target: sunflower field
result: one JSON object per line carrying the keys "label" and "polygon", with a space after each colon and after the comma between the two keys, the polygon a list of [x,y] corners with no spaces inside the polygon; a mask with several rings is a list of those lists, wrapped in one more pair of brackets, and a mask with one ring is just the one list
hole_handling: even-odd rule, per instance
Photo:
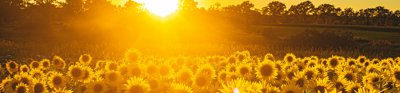
{"label": "sunflower field", "polygon": [[282,59],[279,59],[272,54],[267,54],[263,57],[251,56],[249,51],[240,51],[227,56],[212,56],[190,57],[181,56],[161,58],[143,55],[137,50],[130,50],[125,53],[124,59],[116,60],[94,60],[90,54],[83,54],[74,62],[67,62],[61,57],[57,56],[47,59],[41,59],[24,64],[10,60],[6,62],[0,68],[1,74],[0,92],[7,93],[380,93],[395,93],[400,91],[400,57],[380,59],[361,56],[357,58],[352,58],[340,56],[332,56],[328,58],[321,58],[317,56],[312,56],[300,58],[291,53],[287,53]]}

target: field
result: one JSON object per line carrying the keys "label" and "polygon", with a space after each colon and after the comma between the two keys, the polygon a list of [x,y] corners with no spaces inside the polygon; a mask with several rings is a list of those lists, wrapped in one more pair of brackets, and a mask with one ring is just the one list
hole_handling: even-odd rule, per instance
{"label": "field", "polygon": [[[43,32],[39,31],[31,32],[18,29],[10,29],[13,27],[4,27],[0,33],[0,42],[1,80],[0,91],[7,93],[22,93],[26,92],[39,93],[53,92],[58,93],[144,93],[213,93],[217,92],[226,93],[319,93],[335,93],[339,92],[346,93],[368,93],[385,92],[392,93],[400,90],[399,86],[400,76],[399,58],[400,32],[385,30],[387,28],[376,28],[369,30],[364,27],[335,27],[323,26],[263,25],[259,26],[255,25],[238,29],[228,33],[218,33],[228,37],[219,38],[218,40],[200,39],[188,39],[193,41],[181,41],[177,43],[170,43],[176,41],[156,41],[145,43],[139,40],[131,44],[127,44],[127,41],[97,38],[92,36],[102,37],[100,34],[88,35],[69,32]],[[189,34],[188,36],[181,36],[181,38],[198,38]],[[215,39],[216,37],[209,37]]]}

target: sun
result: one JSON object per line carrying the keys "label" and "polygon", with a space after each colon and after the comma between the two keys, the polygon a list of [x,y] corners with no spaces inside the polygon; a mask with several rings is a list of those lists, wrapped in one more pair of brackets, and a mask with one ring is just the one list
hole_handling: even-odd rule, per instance
{"label": "sun", "polygon": [[145,9],[146,9],[150,12],[156,15],[161,17],[165,17],[175,12],[176,11],[177,11],[179,3],[179,0],[135,0],[138,2],[144,4]]}

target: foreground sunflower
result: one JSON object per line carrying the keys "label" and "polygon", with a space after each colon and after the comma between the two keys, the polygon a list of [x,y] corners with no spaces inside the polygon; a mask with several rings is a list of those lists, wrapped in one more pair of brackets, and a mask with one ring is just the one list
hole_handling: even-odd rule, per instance
{"label": "foreground sunflower", "polygon": [[82,80],[82,79],[84,76],[84,72],[82,66],[78,65],[71,65],[73,66],[69,66],[68,70],[67,74],[68,72],[68,76],[69,76],[74,80]]}
{"label": "foreground sunflower", "polygon": [[66,64],[64,60],[65,59],[63,59],[59,56],[54,56],[52,60],[53,66],[58,69],[61,70],[65,68]]}
{"label": "foreground sunflower", "polygon": [[125,93],[148,93],[150,91],[150,87],[147,81],[147,80],[144,79],[140,77],[132,77],[134,78],[130,78],[127,82],[128,83],[124,84],[125,88]]}
{"label": "foreground sunflower", "polygon": [[258,78],[263,80],[267,80],[275,78],[275,77],[277,74],[277,69],[275,68],[275,64],[271,61],[265,61],[261,63],[260,63],[257,68],[256,71],[257,76]]}
{"label": "foreground sunflower", "polygon": [[54,89],[58,89],[63,88],[65,87],[67,83],[65,77],[64,78],[63,74],[56,72],[52,74],[49,79],[48,83],[49,87],[53,88]]}
{"label": "foreground sunflower", "polygon": [[8,72],[8,73],[13,74],[17,72],[19,67],[19,64],[14,61],[8,61],[6,64],[6,68]]}
{"label": "foreground sunflower", "polygon": [[49,92],[47,88],[47,83],[46,83],[43,81],[38,80],[34,80],[34,82],[31,87],[31,93],[48,93]]}
{"label": "foreground sunflower", "polygon": [[87,88],[86,92],[89,93],[106,93],[108,90],[108,88],[106,84],[102,81],[97,81],[95,82],[89,83],[86,88]]}
{"label": "foreground sunflower", "polygon": [[90,65],[92,61],[92,59],[91,55],[87,54],[84,54],[79,57],[79,62],[84,65]]}

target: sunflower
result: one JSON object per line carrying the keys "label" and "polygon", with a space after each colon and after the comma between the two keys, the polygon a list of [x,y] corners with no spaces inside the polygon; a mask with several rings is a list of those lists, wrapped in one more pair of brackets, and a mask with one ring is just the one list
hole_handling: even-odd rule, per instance
{"label": "sunflower", "polygon": [[42,69],[49,69],[51,65],[51,64],[50,60],[46,59],[42,59],[40,62],[40,65]]}
{"label": "sunflower", "polygon": [[86,83],[91,81],[93,75],[93,71],[92,68],[86,66],[82,66],[82,73],[83,71],[82,75],[83,73],[82,80],[80,81],[85,82],[86,82]]}
{"label": "sunflower", "polygon": [[231,56],[226,59],[227,63],[231,64],[235,64],[238,60],[235,56]]}
{"label": "sunflower", "polygon": [[357,64],[357,60],[352,58],[348,58],[350,59],[346,59],[348,60],[346,61],[348,66],[355,66]]}
{"label": "sunflower", "polygon": [[292,83],[294,82],[287,84],[288,85],[283,85],[281,91],[281,93],[303,93],[303,90],[299,87],[295,84],[297,83]]}
{"label": "sunflower", "polygon": [[193,89],[190,87],[184,84],[178,83],[172,83],[170,86],[169,90],[168,91],[168,92],[173,93],[193,93]]}
{"label": "sunflower", "polygon": [[237,73],[243,77],[245,77],[247,79],[251,78],[252,72],[252,67],[248,64],[240,64],[236,73]]}
{"label": "sunflower", "polygon": [[327,70],[327,75],[329,79],[329,80],[333,81],[338,79],[339,75],[339,73],[334,70]]}
{"label": "sunflower", "polygon": [[58,89],[53,89],[55,90],[51,92],[55,93],[73,93],[73,91],[71,90],[69,90],[65,88],[56,88]]}
{"label": "sunflower", "polygon": [[346,85],[346,89],[347,93],[357,93],[360,88],[362,88],[362,86],[358,83],[350,82]]}
{"label": "sunflower", "polygon": [[223,83],[221,88],[219,90],[220,93],[261,93],[262,86],[258,84],[254,83],[253,83],[242,78],[237,78],[239,79],[236,79],[230,82],[224,83]]}
{"label": "sunflower", "polygon": [[383,67],[376,65],[370,65],[366,67],[365,71],[368,73],[379,73],[382,71],[380,69]]}
{"label": "sunflower", "polygon": [[193,83],[195,87],[196,86],[200,88],[204,88],[210,85],[211,85],[211,84],[213,80],[210,76],[205,75],[201,74],[196,74],[193,79]]}
{"label": "sunflower", "polygon": [[345,80],[344,78],[340,78],[332,83],[335,83],[333,84],[335,89],[339,92],[346,93],[346,89],[344,88],[346,88],[345,84],[346,86],[349,81]]}
{"label": "sunflower", "polygon": [[328,78],[322,78],[324,79],[319,78],[312,82],[311,83],[310,85],[312,86],[311,88],[313,92],[318,93],[328,93],[328,92],[333,90],[332,87],[333,85],[330,83]]}
{"label": "sunflower", "polygon": [[392,81],[393,80],[397,82],[400,82],[400,66],[396,65],[398,66],[393,67],[391,72],[390,75],[392,77]]}
{"label": "sunflower", "polygon": [[304,88],[308,86],[305,86],[309,83],[308,82],[304,75],[304,73],[295,73],[295,75],[294,79],[290,82],[293,83],[299,87]]}
{"label": "sunflower", "polygon": [[315,79],[317,75],[318,71],[316,69],[312,68],[306,68],[306,69],[302,71],[303,75],[305,76],[307,80]]}
{"label": "sunflower", "polygon": [[84,75],[83,67],[79,65],[71,65],[73,66],[69,66],[68,70],[69,68],[68,72],[67,72],[70,77],[74,80],[83,80],[81,79],[85,76]]}
{"label": "sunflower", "polygon": [[257,72],[256,71],[257,76],[259,79],[268,80],[276,77],[277,73],[277,69],[275,68],[275,64],[271,61],[265,61],[261,63],[260,63],[257,68],[256,70]]}
{"label": "sunflower", "polygon": [[193,77],[193,73],[190,69],[185,67],[186,68],[182,68],[182,69],[178,71],[176,79],[177,81],[183,83],[187,84],[191,82],[191,78]]}
{"label": "sunflower", "polygon": [[7,71],[11,74],[13,74],[17,72],[19,67],[19,64],[14,61],[10,61],[12,60],[8,61],[6,64],[6,67]]}
{"label": "sunflower", "polygon": [[264,56],[264,60],[268,60],[273,61],[275,60],[274,55],[270,53],[268,53]]}
{"label": "sunflower", "polygon": [[59,56],[54,56],[52,60],[53,66],[56,68],[61,70],[65,68],[66,64],[64,60]]}
{"label": "sunflower", "polygon": [[4,87],[3,89],[5,90],[2,90],[6,93],[12,93],[16,92],[16,88],[18,85],[18,84],[22,83],[18,80],[14,79],[10,78],[10,79],[3,80],[2,83]]}
{"label": "sunflower", "polygon": [[228,64],[225,68],[227,71],[232,72],[236,72],[237,68],[238,70],[237,66],[238,68],[237,64]]}
{"label": "sunflower", "polygon": [[107,62],[108,61],[100,60],[96,62],[95,67],[96,70],[101,70],[105,69],[105,66]]}
{"label": "sunflower", "polygon": [[24,73],[28,73],[29,71],[29,67],[27,65],[23,65],[20,67],[20,71]]}
{"label": "sunflower", "polygon": [[293,53],[289,53],[285,55],[284,60],[284,61],[288,63],[292,63],[297,61],[296,58],[296,57]]}
{"label": "sunflower", "polygon": [[150,86],[147,81],[147,80],[144,79],[140,77],[133,77],[129,79],[126,84],[124,84],[126,92],[125,90],[125,93],[148,93],[150,90]]}
{"label": "sunflower", "polygon": [[129,69],[127,65],[126,64],[122,64],[118,66],[118,70],[121,74],[122,75],[127,76],[131,73],[129,73]]}
{"label": "sunflower", "polygon": [[37,80],[34,80],[34,82],[31,87],[31,92],[34,93],[48,93],[47,86],[45,82]]}
{"label": "sunflower", "polygon": [[328,59],[328,65],[332,68],[334,68],[340,65],[341,64],[341,60],[340,62],[339,58],[335,57],[332,57]]}
{"label": "sunflower", "polygon": [[30,69],[29,75],[30,73],[31,77],[38,79],[42,77],[44,74],[41,70],[37,69],[32,69],[31,71]]}
{"label": "sunflower", "polygon": [[32,61],[30,64],[30,68],[33,69],[40,69],[40,63],[37,61]]}
{"label": "sunflower", "polygon": [[137,76],[138,77],[142,75],[143,73],[143,67],[142,69],[143,65],[141,64],[130,64],[130,66],[129,64],[127,68],[128,70],[128,75],[131,76]]}
{"label": "sunflower", "polygon": [[18,80],[20,83],[23,83],[27,85],[31,85],[33,81],[33,79],[27,74],[29,73],[19,73],[15,75],[14,74],[14,79]]}
{"label": "sunflower", "polygon": [[159,70],[158,66],[154,65],[156,64],[151,63],[147,65],[146,68],[146,74],[155,75],[159,73],[159,71],[158,68]]}
{"label": "sunflower", "polygon": [[372,64],[375,64],[376,65],[380,63],[380,60],[376,58],[375,58],[371,60]]}
{"label": "sunflower", "polygon": [[140,60],[141,53],[137,50],[128,50],[125,54],[125,59],[127,62],[136,63]]}
{"label": "sunflower", "polygon": [[90,54],[84,54],[79,57],[79,62],[84,65],[90,65],[92,61],[93,58],[92,57]]}
{"label": "sunflower", "polygon": [[277,87],[269,85],[268,85],[264,86],[264,88],[262,89],[262,93],[282,93],[280,89]]}
{"label": "sunflower", "polygon": [[214,68],[214,67],[209,64],[204,64],[200,65],[196,72],[196,75],[204,75],[213,79],[214,78],[216,77],[216,72]]}
{"label": "sunflower", "polygon": [[225,71],[219,71],[218,74],[217,79],[219,83],[224,83],[228,80],[229,72],[224,70]]}
{"label": "sunflower", "polygon": [[105,69],[108,71],[117,71],[119,66],[116,62],[112,61],[107,61],[106,66],[105,64]]}
{"label": "sunflower", "polygon": [[120,84],[122,80],[121,78],[122,78],[121,74],[119,72],[115,71],[109,71],[105,73],[104,79],[106,83],[107,84],[112,86],[116,86]]}
{"label": "sunflower", "polygon": [[376,74],[378,73],[369,73],[361,79],[363,79],[363,84],[364,84],[370,89],[378,89],[379,91],[380,87],[383,87],[383,82],[382,84],[383,79],[382,77],[384,76],[380,75]]}
{"label": "sunflower", "polygon": [[353,72],[348,70],[344,70],[344,71],[339,73],[339,77],[337,78],[343,78],[345,80],[352,82],[356,82],[358,78],[356,73]]}
{"label": "sunflower", "polygon": [[88,84],[86,88],[87,88],[87,91],[85,92],[90,93],[105,93],[109,90],[108,89],[105,83],[101,81],[95,81],[97,82],[93,82],[89,84]]}
{"label": "sunflower", "polygon": [[313,60],[309,60],[309,62],[307,64],[308,67],[314,67],[318,65],[317,61]]}
{"label": "sunflower", "polygon": [[369,60],[364,56],[359,56],[357,59],[358,62],[362,64],[365,64],[363,63]]}
{"label": "sunflower", "polygon": [[164,77],[170,77],[170,75],[172,75],[174,71],[173,70],[168,63],[165,63],[160,65],[158,71],[159,69],[159,74]]}
{"label": "sunflower", "polygon": [[16,86],[16,91],[14,92],[19,93],[29,93],[29,89],[28,85],[24,84],[25,83],[21,83]]}
{"label": "sunflower", "polygon": [[50,85],[48,86],[54,89],[61,88],[65,87],[67,82],[66,81],[65,76],[64,78],[63,74],[56,72],[54,73],[50,76],[48,83]]}

